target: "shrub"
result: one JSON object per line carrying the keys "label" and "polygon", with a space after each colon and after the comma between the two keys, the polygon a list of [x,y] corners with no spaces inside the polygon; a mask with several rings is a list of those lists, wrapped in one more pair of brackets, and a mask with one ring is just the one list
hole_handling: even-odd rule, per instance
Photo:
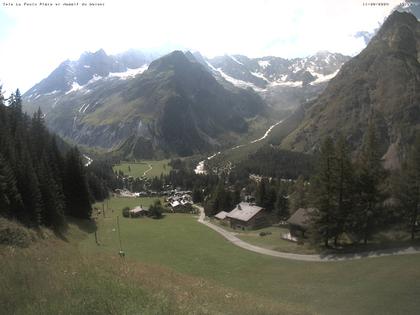
{"label": "shrub", "polygon": [[161,204],[160,200],[156,200],[152,206],[149,209],[150,216],[154,218],[154,219],[158,219],[162,218],[162,214],[164,210],[164,209]]}
{"label": "shrub", "polygon": [[12,221],[2,218],[0,218],[0,244],[16,246],[23,247],[27,247],[30,245],[31,241],[35,239],[35,233],[31,231],[27,228],[22,225]]}
{"label": "shrub", "polygon": [[130,213],[129,212],[130,208],[129,207],[125,207],[122,209],[122,213],[123,217],[130,217]]}

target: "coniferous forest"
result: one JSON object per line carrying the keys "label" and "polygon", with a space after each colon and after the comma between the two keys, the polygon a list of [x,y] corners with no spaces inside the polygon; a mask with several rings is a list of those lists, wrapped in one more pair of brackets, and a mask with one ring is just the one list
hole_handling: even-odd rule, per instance
{"label": "coniferous forest", "polygon": [[31,227],[46,226],[55,229],[59,228],[65,224],[66,215],[81,218],[89,218],[91,213],[91,198],[89,193],[88,182],[81,155],[77,148],[67,148],[63,150],[63,145],[58,145],[58,139],[47,131],[44,122],[44,116],[39,109],[31,118],[22,112],[22,101],[19,89],[6,100],[0,91],[0,215],[17,220]]}

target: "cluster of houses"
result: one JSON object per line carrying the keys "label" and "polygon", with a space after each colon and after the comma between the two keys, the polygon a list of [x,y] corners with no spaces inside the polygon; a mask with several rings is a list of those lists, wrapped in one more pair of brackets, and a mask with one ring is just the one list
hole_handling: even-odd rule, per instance
{"label": "cluster of houses", "polygon": [[[172,212],[190,213],[193,212],[193,203],[191,195],[191,191],[174,190],[170,192],[170,196],[166,198],[166,205],[170,210]],[[144,207],[141,205],[129,210],[129,216],[134,218],[135,217],[143,217],[149,215],[149,209]],[[133,197],[139,197],[144,195],[138,195],[138,193],[132,193],[128,191],[120,190],[120,196]]]}
{"label": "cluster of houses", "polygon": [[186,194],[191,195],[192,191],[183,191],[178,188],[174,189],[171,189],[160,191],[147,190],[138,192],[133,192],[127,189],[115,189],[113,194],[117,197],[136,198],[143,197],[164,196],[181,196]]}
{"label": "cluster of houses", "polygon": [[172,211],[173,212],[191,212],[193,209],[193,203],[190,191],[177,191],[166,199],[168,205]]}

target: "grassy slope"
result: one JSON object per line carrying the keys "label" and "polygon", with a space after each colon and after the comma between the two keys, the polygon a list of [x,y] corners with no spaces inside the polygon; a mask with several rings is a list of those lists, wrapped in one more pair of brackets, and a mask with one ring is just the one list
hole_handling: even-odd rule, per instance
{"label": "grassy slope", "polygon": [[[125,175],[136,177],[142,177],[145,171],[149,170],[149,164],[153,168],[145,176],[149,178],[158,177],[162,174],[168,174],[172,168],[168,164],[169,160],[152,161],[151,159],[146,161],[134,162],[124,162],[120,164],[113,167],[114,171],[119,171],[119,170],[123,171]],[[128,168],[130,165],[131,173]]]}
{"label": "grassy slope", "polygon": [[48,238],[39,241],[24,249],[0,245],[0,304],[2,308],[1,314],[118,314],[272,314],[286,313],[296,314],[305,313],[304,309],[295,308],[284,302],[255,297],[204,279],[181,274],[163,266],[147,264],[131,258],[123,259],[106,251],[80,251],[78,244],[86,237],[86,227],[79,223],[71,224],[65,239],[60,239],[49,233],[43,235]]}
{"label": "grassy slope", "polygon": [[[124,250],[130,258],[148,263],[163,265],[183,274],[203,277],[227,287],[274,301],[281,301],[301,311],[305,309],[312,313],[335,314],[339,308],[341,314],[395,314],[399,313],[410,314],[417,313],[420,306],[420,284],[418,280],[420,276],[420,255],[377,258],[358,261],[322,263],[309,263],[292,261],[262,256],[233,246],[216,233],[197,223],[194,216],[176,214],[168,215],[164,220],[139,219],[121,219],[121,232]],[[97,248],[92,235],[82,243],[82,248],[89,252],[94,251],[116,253],[118,249],[117,233],[112,231],[115,226],[115,219],[109,218],[99,222],[99,236],[103,244]],[[116,207],[115,201],[111,201],[110,206]]]}

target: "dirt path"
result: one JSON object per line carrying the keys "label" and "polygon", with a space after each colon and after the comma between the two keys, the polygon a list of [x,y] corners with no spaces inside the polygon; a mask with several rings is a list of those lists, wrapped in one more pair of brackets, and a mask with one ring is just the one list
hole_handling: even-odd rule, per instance
{"label": "dirt path", "polygon": [[144,171],[143,176],[146,176],[147,173],[153,169],[152,165],[150,164],[148,164],[149,168],[148,170]]}
{"label": "dirt path", "polygon": [[201,206],[196,206],[200,212],[198,222],[207,226],[220,234],[233,244],[244,249],[261,254],[286,259],[302,261],[323,262],[355,260],[365,258],[382,257],[396,255],[403,255],[420,253],[420,247],[411,247],[395,249],[388,249],[348,254],[335,254],[318,255],[320,254],[309,255],[297,254],[281,252],[268,249],[253,245],[243,241],[231,233],[216,225],[205,220],[205,215],[204,210]]}

